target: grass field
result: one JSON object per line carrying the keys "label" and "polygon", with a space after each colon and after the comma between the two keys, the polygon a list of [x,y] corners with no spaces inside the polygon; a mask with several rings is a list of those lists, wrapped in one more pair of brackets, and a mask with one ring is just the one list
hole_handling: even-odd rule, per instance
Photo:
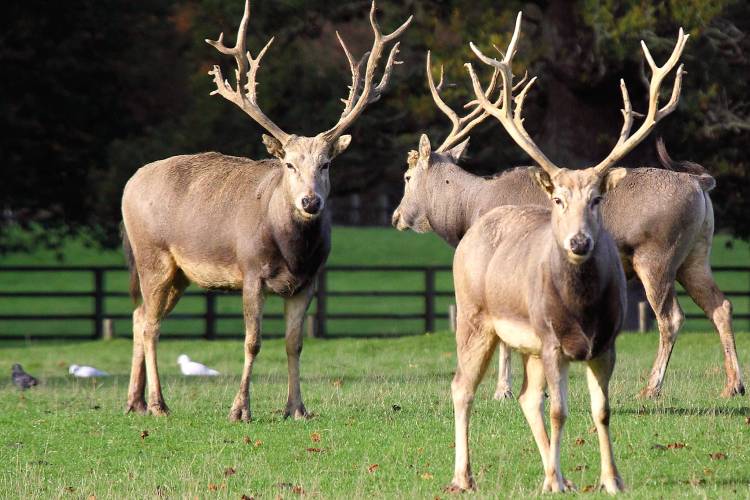
{"label": "grass field", "polygon": [[[336,227],[333,234],[333,247],[329,265],[451,265],[453,250],[433,234],[419,235],[409,232],[401,233],[389,228],[358,228]],[[0,291],[48,290],[53,291],[92,291],[92,275],[77,273],[0,273]],[[396,290],[422,291],[425,278],[419,273],[331,273],[328,286],[332,290]],[[332,313],[385,313],[389,312],[418,313],[424,310],[423,299],[419,297],[372,298],[366,297],[336,297],[329,299],[328,310]],[[18,298],[0,300],[0,314],[18,314],[91,313],[94,300],[87,298],[57,298],[39,299]],[[338,320],[329,322],[329,334],[365,335],[372,333],[401,334],[418,334],[424,331],[424,321],[416,319],[399,321],[366,321]],[[0,333],[20,335],[47,333],[69,334],[91,332],[91,323],[85,320],[62,322],[26,322],[0,321]],[[124,265],[120,251],[103,252],[86,247],[79,242],[71,242],[62,251],[65,265]],[[746,242],[734,241],[731,248],[727,247],[728,237],[716,236],[712,261],[716,265],[750,266],[750,247]],[[0,258],[0,265],[57,264],[55,253],[41,251],[31,255],[8,255]],[[165,337],[174,332],[201,335],[204,331],[202,321],[170,319],[164,323],[163,332]],[[750,273],[716,273],[717,282],[725,290],[747,290],[750,285]],[[205,309],[201,297],[184,297],[175,309],[175,313],[200,313]],[[104,306],[109,314],[130,314],[132,306],[128,298],[109,298]],[[223,313],[241,313],[240,297],[224,295],[218,297],[218,312]],[[123,292],[127,290],[127,275],[123,272],[107,274],[106,290]],[[242,321],[226,319],[218,322],[218,334],[237,334],[243,331]],[[750,297],[732,298],[736,313],[750,313]],[[443,290],[452,290],[451,272],[437,274],[437,287]],[[713,326],[706,320],[690,320],[685,326],[685,330],[709,330]],[[282,313],[282,301],[272,296],[267,302],[266,311],[270,313]],[[279,320],[267,320],[264,324],[266,333],[283,332],[283,326]],[[130,321],[118,321],[115,326],[120,335],[130,335]],[[686,296],[681,301],[686,313],[702,313]],[[445,313],[452,298],[447,297],[437,300],[437,311]],[[748,329],[748,321],[738,322],[737,329]],[[437,328],[447,328],[446,321],[438,321]]]}
{"label": "grass field", "polygon": [[[130,357],[129,341],[4,345],[0,351],[0,365],[5,370],[14,362],[21,362],[32,373],[43,379],[43,385],[22,395],[4,378],[0,388],[0,491],[3,497],[38,498],[240,498],[242,494],[259,498],[294,498],[302,495],[319,498],[447,498],[443,488],[451,481],[453,462],[453,420],[448,386],[455,366],[454,343],[451,334],[441,333],[392,339],[343,339],[306,341],[302,362],[302,380],[306,406],[316,415],[308,421],[284,421],[281,417],[286,391],[285,351],[280,339],[265,342],[254,373],[252,424],[231,424],[225,419],[239,380],[243,352],[238,341],[165,341],[160,344],[161,367],[165,382],[165,396],[174,414],[166,419],[123,414]],[[660,401],[638,401],[634,396],[643,383],[657,340],[654,335],[623,335],[618,341],[618,365],[612,385],[612,427],[616,458],[628,490],[627,498],[750,498],[750,409],[747,396],[724,401],[717,396],[723,385],[722,355],[713,334],[687,333],[679,338]],[[542,476],[540,459],[517,402],[491,401],[493,369],[477,393],[472,424],[472,461],[479,488],[477,498],[516,498],[540,495]],[[571,369],[571,413],[565,432],[562,458],[564,473],[583,491],[590,491],[598,478],[598,447],[590,419],[582,366]],[[183,351],[227,374],[215,379],[187,379],[178,374],[175,358]],[[110,371],[115,376],[95,382],[70,379],[65,368],[70,362],[91,364]],[[745,375],[749,372],[750,335],[741,332],[737,338]]]}

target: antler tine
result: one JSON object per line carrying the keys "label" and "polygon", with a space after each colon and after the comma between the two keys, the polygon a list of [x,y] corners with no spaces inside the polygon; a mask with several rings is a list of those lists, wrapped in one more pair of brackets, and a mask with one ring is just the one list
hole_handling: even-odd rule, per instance
{"label": "antler tine", "polygon": [[242,19],[238,30],[236,44],[232,47],[228,47],[224,44],[223,31],[216,41],[208,39],[204,40],[223,54],[234,56],[237,65],[236,74],[236,89],[232,88],[228,81],[224,79],[220,67],[216,64],[209,73],[213,78],[216,88],[210,95],[218,94],[238,106],[253,119],[283,144],[287,142],[290,136],[286,133],[264,114],[258,105],[256,91],[257,87],[256,76],[262,58],[275,38],[271,38],[254,59],[246,47],[247,27],[249,23],[250,7],[250,1],[246,0]]}
{"label": "antler tine", "polygon": [[649,85],[649,105],[643,122],[634,134],[630,136],[634,115],[624,80],[621,80],[621,87],[623,98],[623,107],[622,111],[624,121],[618,141],[608,156],[593,168],[600,172],[604,172],[645,139],[659,121],[676,109],[679,100],[684,69],[682,64],[677,68],[671,96],[666,105],[660,108],[659,103],[660,91],[663,81],[679,61],[689,36],[680,28],[675,46],[668,60],[661,66],[657,66],[645,42],[641,41],[642,48],[646,61],[651,69],[652,75]]}
{"label": "antler tine", "polygon": [[345,108],[337,124],[333,127],[319,135],[331,142],[341,135],[358,117],[368,104],[377,101],[388,86],[393,66],[402,62],[395,60],[400,46],[396,43],[392,48],[388,57],[381,80],[377,85],[373,84],[374,74],[384,47],[387,43],[399,37],[411,23],[413,16],[409,17],[402,25],[389,35],[383,35],[376,20],[376,4],[373,0],[370,12],[370,22],[373,32],[374,38],[372,47],[367,56],[367,63],[363,80],[362,89],[359,93],[359,72],[353,72],[353,82],[356,78],[357,83],[353,83]]}
{"label": "antler tine", "polygon": [[[502,61],[485,56],[474,44],[470,43],[471,49],[484,63],[494,67],[499,71],[502,82],[501,97],[498,98],[497,104],[491,103],[483,91],[478,78],[471,64],[466,62],[465,66],[469,73],[478,102],[485,112],[497,118],[516,143],[541,167],[551,176],[560,169],[552,163],[533,141],[524,128],[522,114],[524,100],[528,92],[535,82],[536,78],[530,80],[514,100],[512,96],[513,92],[519,86],[514,86],[511,65],[515,53],[519,38],[522,16],[520,11],[517,17],[513,35]],[[515,112],[512,110],[515,101]]]}

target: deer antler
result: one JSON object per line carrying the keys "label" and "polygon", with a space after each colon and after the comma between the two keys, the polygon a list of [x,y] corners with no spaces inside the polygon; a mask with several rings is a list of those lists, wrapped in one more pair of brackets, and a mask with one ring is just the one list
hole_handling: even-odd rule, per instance
{"label": "deer antler", "polygon": [[[341,36],[336,33],[349,63],[352,74],[352,82],[348,98],[344,99],[345,107],[337,124],[327,131],[321,134],[325,139],[331,142],[340,136],[358,117],[367,105],[378,100],[386,89],[389,83],[393,66],[402,62],[396,60],[399,48],[398,42],[393,46],[388,57],[381,80],[377,85],[373,85],[374,74],[385,45],[400,36],[411,23],[413,16],[409,17],[401,26],[389,35],[385,35],[381,32],[375,16],[376,8],[375,0],[373,0],[370,13],[370,22],[373,30],[374,38],[371,50],[363,56],[361,60],[356,63]],[[364,78],[360,77],[361,67],[365,59],[367,60]]]}
{"label": "deer antler", "polygon": [[225,80],[218,65],[214,65],[208,75],[212,75],[217,88],[210,95],[218,94],[237,105],[255,121],[263,127],[272,135],[284,145],[291,136],[286,133],[264,114],[257,103],[257,89],[256,76],[262,58],[273,41],[273,36],[255,58],[246,49],[247,26],[249,22],[250,7],[249,0],[246,0],[242,19],[238,30],[236,44],[232,47],[224,46],[223,31],[216,41],[208,39],[204,40],[223,54],[234,56],[237,64],[236,75],[236,88],[232,88],[229,82]]}
{"label": "deer antler", "polygon": [[[440,80],[437,86],[435,85],[431,68],[431,54],[428,50],[426,61],[426,70],[428,83],[434,101],[437,106],[448,118],[452,124],[452,129],[444,141],[435,151],[444,152],[468,136],[472,129],[485,120],[489,115],[475,99],[465,104],[464,108],[475,107],[472,111],[461,117],[451,108],[447,105],[440,95],[444,82],[444,69],[442,64],[440,70]],[[488,98],[495,92],[499,72],[496,68],[487,87],[482,93]],[[516,86],[516,88],[525,82],[528,75],[527,73]],[[502,93],[493,104],[498,105],[502,100]]]}
{"label": "deer antler", "polygon": [[[502,61],[485,56],[474,44],[470,43],[471,49],[484,63],[494,67],[500,74],[502,81],[501,97],[498,98],[497,104],[491,103],[483,91],[477,76],[470,63],[465,64],[471,78],[477,100],[484,110],[499,120],[509,134],[524,151],[550,175],[554,174],[559,168],[549,160],[533,141],[524,128],[522,115],[523,103],[528,91],[536,80],[536,76],[526,83],[521,92],[513,99],[514,86],[511,65],[515,54],[521,27],[522,14],[520,11],[517,17],[513,35]],[[513,108],[513,102],[515,102],[515,112]]]}
{"label": "deer antler", "polygon": [[664,107],[659,108],[659,99],[661,85],[664,79],[672,70],[679,60],[689,36],[684,34],[683,29],[680,27],[676,44],[671,55],[665,64],[660,67],[656,65],[645,42],[641,40],[641,45],[646,60],[652,71],[652,75],[649,85],[649,106],[643,122],[637,131],[630,137],[634,114],[625,82],[621,79],[620,83],[624,107],[622,111],[624,121],[618,141],[607,157],[594,167],[598,172],[604,172],[641,142],[655,127],[656,123],[676,109],[680,97],[682,77],[684,72],[682,63],[677,69],[672,92],[670,99]]}

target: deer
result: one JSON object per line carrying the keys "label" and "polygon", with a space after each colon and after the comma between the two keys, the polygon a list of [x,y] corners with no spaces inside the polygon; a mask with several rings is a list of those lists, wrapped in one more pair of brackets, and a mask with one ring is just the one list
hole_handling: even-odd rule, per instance
{"label": "deer", "polygon": [[[724,295],[712,276],[710,258],[714,229],[714,214],[709,192],[715,185],[715,179],[702,166],[691,162],[675,162],[669,156],[660,138],[657,142],[658,159],[664,168],[628,168],[625,182],[618,183],[607,195],[601,207],[604,223],[616,242],[627,279],[640,279],[657,321],[659,333],[658,351],[646,385],[639,393],[639,397],[656,398],[661,394],[668,363],[684,317],[676,295],[675,281],[679,282],[712,323],[722,345],[726,382],[720,396],[729,397],[745,394],[732,325],[732,304]],[[404,194],[392,217],[392,225],[402,231],[409,229],[419,233],[434,232],[455,248],[473,224],[487,212],[500,205],[525,205],[550,206],[550,200],[538,187],[535,180],[526,167],[513,168],[493,177],[479,177],[464,170],[458,165],[467,150],[471,130],[490,116],[474,99],[463,106],[471,110],[460,117],[440,96],[445,84],[442,66],[438,85],[434,81],[429,51],[426,60],[427,83],[437,108],[448,117],[452,126],[446,138],[433,150],[429,136],[422,134],[417,150],[409,151],[404,179]],[[509,350],[503,342],[499,342],[498,380],[494,394],[496,401],[513,398]],[[484,91],[490,97],[497,89],[497,71]],[[503,94],[499,93],[496,103],[502,102]],[[517,87],[525,83],[525,76],[517,83]]]}
{"label": "deer", "polygon": [[[309,416],[302,399],[300,384],[300,357],[302,349],[302,322],[312,297],[317,273],[328,257],[331,245],[331,219],[326,202],[330,190],[329,169],[332,160],[348,148],[352,136],[344,134],[369,104],[378,101],[388,86],[399,49],[399,41],[391,47],[379,83],[374,78],[385,46],[399,38],[413,20],[411,16],[391,34],[384,34],[376,21],[376,2],[371,3],[369,19],[373,34],[372,48],[356,61],[341,36],[336,34],[349,64],[352,80],[341,117],[333,127],[312,137],[287,133],[265,115],[257,101],[257,72],[273,38],[254,56],[245,48],[250,6],[246,0],[234,47],[225,45],[222,33],[217,40],[205,40],[222,54],[234,57],[237,66],[235,86],[225,80],[218,65],[209,72],[217,88],[211,92],[235,104],[268,132],[261,137],[272,159],[252,160],[213,152],[172,157],[142,166],[127,182],[122,199],[123,243],[130,267],[130,293],[137,306],[133,314],[133,355],[126,410],[161,416],[170,413],[163,397],[157,363],[157,345],[161,321],[173,308],[190,282],[207,289],[241,290],[245,325],[244,362],[239,389],[229,412],[229,420],[249,422],[252,418],[249,395],[252,368],[261,348],[261,319],[265,294],[272,293],[284,298],[285,336],[288,370],[288,389],[284,418],[302,419]],[[149,391],[148,405],[144,399],[146,379]]]}
{"label": "deer", "polygon": [[[514,97],[511,67],[519,38],[522,18],[519,12],[508,48],[500,61],[483,54],[472,42],[470,47],[481,61],[500,72],[502,98],[494,102],[488,98],[471,63],[466,64],[478,104],[487,113],[497,119],[514,142],[532,158],[537,166],[528,168],[540,191],[551,200],[551,206],[511,205],[495,207],[477,220],[468,230],[456,248],[453,267],[457,312],[457,368],[451,386],[455,423],[455,467],[452,488],[465,490],[477,488],[470,469],[468,439],[470,412],[475,393],[499,340],[523,355],[524,375],[519,402],[539,450],[544,470],[543,491],[562,492],[575,487],[562,475],[560,442],[568,412],[568,372],[571,362],[584,362],[591,403],[591,412],[598,436],[601,462],[600,485],[609,493],[622,492],[624,485],[616,466],[610,434],[609,383],[616,361],[615,341],[622,323],[626,300],[625,276],[614,238],[609,234],[602,218],[602,202],[617,185],[626,182],[628,171],[614,167],[617,161],[645,139],[657,123],[676,109],[681,89],[683,66],[677,67],[671,97],[663,107],[659,107],[660,87],[679,61],[688,38],[681,28],[672,54],[664,65],[657,66],[643,42],[643,53],[651,68],[648,109],[639,128],[631,133],[635,116],[624,80],[620,81],[623,103],[623,125],[617,143],[604,159],[591,168],[572,170],[555,165],[533,141],[523,125],[523,103],[536,79],[532,77]],[[550,400],[550,433],[548,437],[543,417],[545,385]]]}

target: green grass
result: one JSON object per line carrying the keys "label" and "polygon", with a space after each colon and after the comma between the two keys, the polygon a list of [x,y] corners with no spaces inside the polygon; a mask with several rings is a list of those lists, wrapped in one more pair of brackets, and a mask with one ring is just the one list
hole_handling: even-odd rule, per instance
{"label": "green grass", "polygon": [[[419,235],[409,232],[401,233],[389,228],[358,228],[336,227],[333,234],[333,247],[329,265],[451,265],[453,250],[433,234]],[[0,291],[52,290],[61,291],[90,291],[93,287],[91,275],[78,273],[0,273]],[[330,273],[329,288],[333,290],[423,290],[424,282],[421,273]],[[419,313],[425,309],[420,297],[378,298],[351,298],[337,297],[329,299],[329,313],[384,313],[388,312]],[[19,298],[0,301],[0,314],[73,313],[88,313],[93,310],[93,300],[86,298],[56,299],[33,299]],[[425,329],[423,320],[385,321],[363,321],[337,320],[329,322],[329,334],[419,334]],[[0,321],[0,333],[36,335],[43,333],[69,334],[91,332],[91,325],[89,321],[43,322],[25,323]],[[124,265],[120,251],[103,252],[86,247],[79,241],[72,241],[62,250],[66,265]],[[750,265],[750,248],[747,243],[735,240],[729,249],[726,244],[730,239],[724,236],[717,236],[712,259],[714,265]],[[54,252],[40,251],[31,255],[17,254],[0,257],[0,265],[57,264]],[[201,321],[169,319],[163,324],[163,334],[180,333],[202,334],[204,329]],[[748,290],[750,275],[746,273],[715,273],[716,279],[723,290]],[[201,297],[184,297],[175,309],[175,313],[202,313],[204,305]],[[129,314],[133,308],[128,298],[109,298],[104,306],[109,314]],[[218,300],[219,313],[241,313],[240,297],[223,295]],[[107,290],[122,292],[127,290],[127,273],[114,272],[107,275]],[[237,334],[243,331],[242,321],[238,320],[219,320],[218,329],[219,334]],[[736,313],[750,313],[750,297],[733,298]],[[266,303],[266,312],[280,314],[283,309],[282,300],[272,296]],[[438,289],[452,290],[451,272],[437,274]],[[713,328],[707,319],[687,321],[686,329],[707,330]],[[264,324],[266,333],[279,333],[284,330],[281,320],[267,320]],[[120,335],[129,336],[130,321],[116,321],[115,328]],[[680,300],[687,313],[703,313],[686,297]],[[437,300],[437,311],[445,313],[453,298],[445,297]],[[737,329],[747,329],[748,321],[738,322]],[[447,322],[443,320],[437,323],[437,328],[447,328]]]}
{"label": "green grass", "polygon": [[[175,498],[239,498],[243,493],[258,498],[297,498],[291,488],[300,487],[307,496],[323,498],[446,498],[443,488],[453,476],[453,420],[448,388],[455,365],[453,336],[442,333],[393,339],[343,339],[306,341],[302,365],[305,404],[316,416],[308,421],[284,421],[281,417],[286,391],[286,365],[282,340],[266,341],[255,368],[253,391],[254,423],[231,424],[225,418],[239,382],[243,351],[238,341],[164,341],[159,348],[166,400],[174,413],[166,419],[123,414],[131,345],[125,340],[105,342],[12,344],[0,349],[0,367],[6,371],[16,361],[44,380],[42,385],[21,395],[7,381],[0,386],[0,485],[3,498],[151,498],[163,495]],[[618,341],[618,364],[612,384],[612,431],[617,462],[628,489],[627,496],[635,498],[712,497],[750,497],[750,408],[746,397],[724,400],[718,398],[724,379],[720,349],[714,334],[690,333],[680,336],[667,376],[662,400],[641,402],[633,397],[644,382],[657,340],[655,335],[624,334]],[[478,498],[514,498],[539,495],[542,479],[541,462],[517,402],[492,402],[494,366],[477,393],[471,429],[472,462],[479,488]],[[596,483],[598,476],[598,448],[590,417],[582,365],[571,369],[570,417],[564,434],[562,459],[564,474],[582,489]],[[214,379],[186,379],[178,374],[175,359],[182,351],[228,374]],[[68,363],[89,363],[113,372],[114,376],[97,382],[74,380],[67,376]],[[750,352],[750,336],[738,333],[738,352]],[[685,443],[684,449],[662,449],[672,443]],[[518,394],[519,370],[516,363],[514,386]],[[750,374],[750,364],[744,355],[742,369]],[[724,453],[727,459],[712,460],[713,453]],[[230,467],[237,473],[224,476]]]}

